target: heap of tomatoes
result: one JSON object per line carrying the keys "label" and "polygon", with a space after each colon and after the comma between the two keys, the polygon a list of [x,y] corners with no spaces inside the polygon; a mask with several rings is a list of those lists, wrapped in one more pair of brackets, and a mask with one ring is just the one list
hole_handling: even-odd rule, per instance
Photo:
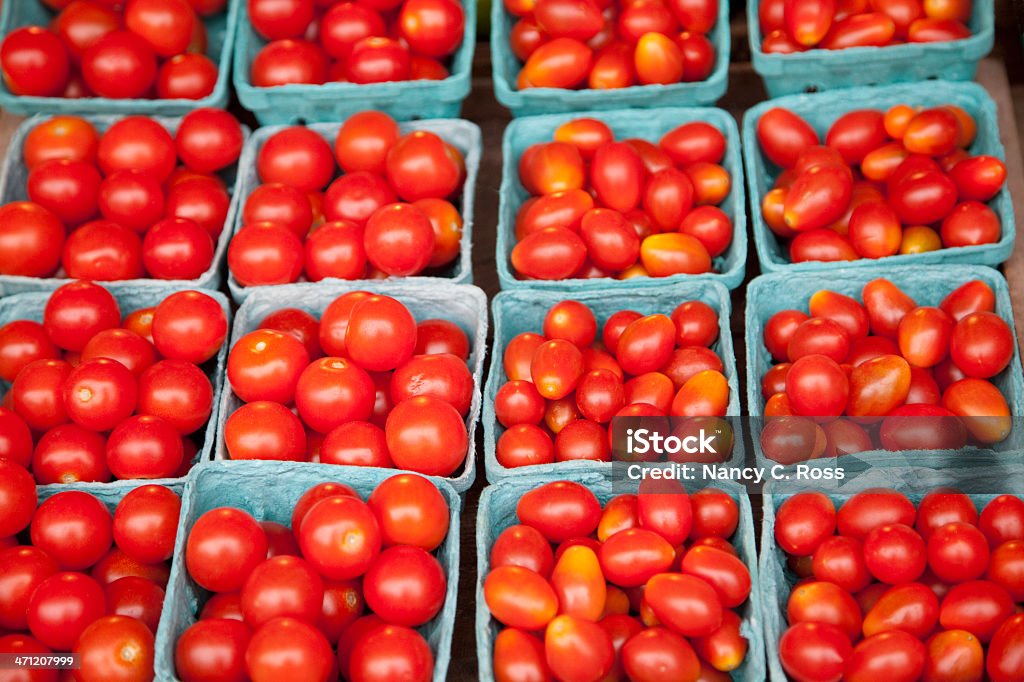
{"label": "heap of tomatoes", "polygon": [[27,200],[12,202],[0,207],[0,274],[33,277],[65,276],[69,278],[110,281],[145,278],[176,280],[196,280],[214,264],[215,241],[223,229],[231,201],[225,182],[217,173],[237,163],[245,135],[239,123],[230,113],[215,109],[201,109],[184,116],[173,134],[157,121],[140,115],[121,118],[101,134],[90,121],[75,116],[57,116],[42,122],[27,133],[22,152],[28,175],[24,190]]}
{"label": "heap of tomatoes", "polygon": [[905,494],[877,487],[857,494],[837,507],[830,498],[819,492],[800,493],[785,500],[776,512],[774,536],[791,569],[800,579],[790,593],[786,610],[789,627],[778,642],[779,658],[790,679],[796,682],[881,681],[894,682],[976,680],[1016,682],[1024,678],[1024,658],[1020,656],[1024,633],[1024,617],[1019,608],[1024,599],[1024,501],[1014,495],[1001,495],[988,502],[979,513],[972,498],[946,487],[927,494],[916,506]]}
{"label": "heap of tomatoes", "polygon": [[775,235],[789,241],[790,261],[841,261],[923,253],[945,248],[993,244],[1001,240],[1001,219],[987,204],[1003,188],[1007,170],[1000,158],[968,152],[978,128],[972,115],[954,104],[923,108],[899,104],[884,111],[863,108],[841,115],[829,128],[823,146],[817,133],[803,118],[784,108],[766,111],[757,122],[757,138],[764,156],[783,171],[761,201],[763,219]]}
{"label": "heap of tomatoes", "polygon": [[[973,279],[954,289],[937,305],[920,305],[890,281],[879,278],[865,284],[862,293],[863,304],[849,296],[829,290],[820,290],[809,299],[809,315],[797,310],[783,310],[773,315],[764,326],[764,345],[776,363],[761,379],[765,416],[785,418],[768,422],[761,444],[772,444],[767,456],[782,461],[849,454],[875,449],[878,445],[888,450],[959,449],[969,442],[988,446],[1003,441],[1011,431],[1010,407],[1000,389],[993,382],[1012,362],[1015,342],[1011,328],[995,311],[995,294],[985,282]],[[797,430],[807,439],[805,448],[794,448],[792,442],[775,441],[775,435]],[[831,417],[827,421],[798,417]]]}
{"label": "heap of tomatoes", "polygon": [[270,314],[256,329],[237,340],[228,356],[227,376],[234,394],[245,403],[227,418],[223,436],[231,459],[270,459],[399,468],[430,475],[450,476],[465,462],[468,445],[466,422],[475,390],[473,375],[467,366],[471,346],[463,329],[446,320],[424,320],[418,323],[405,305],[392,297],[359,291],[344,293],[327,306],[319,320],[299,309],[286,309]]}
{"label": "heap of tomatoes", "polygon": [[613,132],[602,120],[583,118],[565,122],[554,131],[553,140],[528,146],[518,162],[520,182],[532,196],[518,210],[515,228],[516,243],[511,255],[512,265],[519,278],[547,280],[614,277],[622,280],[638,276],[663,277],[678,274],[700,274],[714,271],[713,260],[724,253],[733,239],[733,225],[728,215],[718,207],[731,192],[731,176],[721,163],[727,147],[724,134],[706,122],[688,122],[666,133],[657,144],[641,139],[615,140]]}
{"label": "heap of tomatoes", "polygon": [[433,132],[417,130],[402,134],[394,120],[382,112],[368,111],[353,115],[341,126],[332,146],[320,133],[300,126],[286,128],[270,136],[259,150],[256,167],[261,183],[246,199],[242,213],[243,225],[229,244],[228,261],[231,272],[244,287],[295,282],[303,275],[311,282],[333,277],[347,280],[417,275],[425,271],[441,271],[459,256],[464,219],[452,201],[457,199],[466,176],[465,162],[458,148]]}
{"label": "heap of tomatoes", "polygon": [[247,0],[249,21],[256,32],[269,42],[258,51],[251,65],[251,82],[259,88],[293,84],[323,84],[329,82],[347,82],[363,84],[413,80],[443,80],[449,76],[450,58],[463,42],[465,27],[465,11],[459,0],[362,0],[355,2],[339,0]]}
{"label": "heap of tomatoes", "polygon": [[761,48],[765,53],[788,54],[814,49],[836,50],[857,47],[882,47],[904,43],[928,43],[954,41],[969,38],[973,34],[968,26],[973,6],[972,0],[873,0],[869,2],[844,3],[833,0],[761,0],[758,9],[760,29],[763,36]]}
{"label": "heap of tomatoes", "polygon": [[428,479],[412,474],[399,474],[381,482],[365,502],[348,484],[327,482],[312,487],[299,498],[291,515],[290,527],[268,520],[259,521],[242,508],[222,507],[206,512],[191,526],[184,555],[188,573],[196,583],[212,593],[201,608],[198,621],[179,636],[175,653],[177,675],[182,681],[237,680],[276,682],[289,679],[319,682],[341,678],[355,682],[383,682],[400,679],[412,682],[428,682],[433,678],[434,658],[429,644],[415,628],[430,622],[444,606],[447,584],[445,569],[434,554],[449,532],[450,509],[441,493]]}
{"label": "heap of tomatoes", "polygon": [[614,679],[687,681],[730,679],[729,672],[739,667],[746,656],[747,640],[741,633],[741,617],[735,612],[747,602],[751,587],[751,576],[730,540],[739,525],[739,508],[731,495],[710,487],[689,495],[678,482],[645,480],[636,494],[618,494],[603,506],[591,490],[577,482],[559,481],[545,484],[522,494],[516,509],[518,524],[504,529],[491,546],[489,571],[482,581],[484,597],[492,615],[503,627],[494,641],[493,665],[496,679],[553,679],[566,681]]}
{"label": "heap of tomatoes", "polygon": [[116,479],[151,479],[183,476],[189,469],[198,448],[192,437],[200,434],[213,409],[213,386],[202,366],[218,353],[227,335],[227,320],[220,302],[199,291],[175,292],[153,307],[123,312],[109,291],[89,281],[76,281],[60,287],[48,299],[41,322],[19,319],[0,327],[0,378],[11,383],[0,408],[0,456],[23,467],[40,484],[110,481]]}
{"label": "heap of tomatoes", "polygon": [[659,0],[639,2],[620,2],[616,0],[503,0],[506,11],[518,18],[510,32],[509,39],[512,51],[524,65],[517,78],[517,88],[570,88],[615,89],[639,85],[665,85],[706,80],[714,69],[716,60],[715,47],[706,35],[717,24],[718,0]]}
{"label": "heap of tomatoes", "polygon": [[57,13],[47,26],[24,26],[9,33],[0,45],[0,66],[6,86],[14,95],[69,98],[100,97],[114,99],[158,98],[199,100],[212,94],[220,75],[217,64],[207,56],[207,33],[203,19],[225,12],[225,0],[43,0],[42,4]]}
{"label": "heap of tomatoes", "polygon": [[612,420],[617,417],[642,418],[653,427],[668,427],[666,415],[691,418],[677,428],[696,430],[722,426],[717,418],[725,416],[730,392],[721,357],[711,348],[719,336],[718,314],[708,305],[698,300],[682,302],[671,314],[646,315],[630,310],[617,311],[604,322],[600,340],[597,336],[598,322],[590,308],[579,301],[565,300],[551,307],[545,317],[541,334],[526,331],[512,338],[504,349],[503,364],[507,381],[496,393],[494,407],[498,422],[507,429],[497,440],[496,458],[504,468],[577,460],[610,461],[621,454],[612,433]]}
{"label": "heap of tomatoes", "polygon": [[73,651],[78,655],[80,666],[65,677],[54,668],[5,670],[5,679],[56,682],[59,678],[87,682],[153,679],[154,636],[161,614],[182,503],[175,492],[160,485],[147,485],[135,488],[121,498],[112,514],[103,502],[85,491],[68,491],[55,494],[38,505],[34,480],[16,463],[0,458],[0,601],[0,651],[7,655],[40,655]]}

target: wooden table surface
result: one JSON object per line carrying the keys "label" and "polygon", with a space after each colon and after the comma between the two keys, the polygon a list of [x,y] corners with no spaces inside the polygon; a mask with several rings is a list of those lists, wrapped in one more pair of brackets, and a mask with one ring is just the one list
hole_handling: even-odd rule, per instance
{"label": "wooden table surface", "polygon": [[[473,89],[463,108],[463,117],[479,124],[483,133],[484,151],[477,188],[473,253],[474,282],[492,298],[499,290],[495,262],[495,241],[501,161],[501,135],[511,116],[494,99],[490,81],[487,45],[479,49],[474,72]],[[1009,184],[1016,215],[1024,217],[1024,163],[1020,154],[1019,134],[1024,128],[1024,117],[1015,113],[1014,100],[1024,110],[1024,85],[1009,85],[1006,62],[1016,75],[1020,62],[1020,33],[1011,35],[1016,44],[1002,42],[999,56],[983,60],[975,79],[987,89],[997,104],[1001,134],[1006,149]],[[476,647],[474,629],[475,587],[475,520],[479,495],[485,484],[482,462],[482,429],[477,429],[478,480],[465,497],[461,530],[461,558],[459,600],[449,680],[473,680],[477,678]],[[730,66],[729,90],[719,105],[740,119],[747,108],[766,98],[762,84],[747,61]],[[1010,285],[1018,336],[1024,339],[1024,249],[1018,247],[1003,268]],[[732,293],[733,315],[731,320],[741,382],[745,380],[743,331],[744,285]],[[23,119],[0,110],[0,153],[4,152],[15,128]],[[752,241],[747,262],[747,282],[760,272]],[[742,55],[745,50],[745,35],[734,35],[734,50]],[[1003,30],[1010,32],[1008,24],[997,21]],[[1021,77],[1015,80],[1024,81],[1024,68],[1020,68]]]}

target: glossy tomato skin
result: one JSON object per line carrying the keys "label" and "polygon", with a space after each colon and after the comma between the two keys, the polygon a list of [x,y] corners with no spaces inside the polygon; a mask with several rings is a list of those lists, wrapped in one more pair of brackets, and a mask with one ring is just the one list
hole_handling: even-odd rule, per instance
{"label": "glossy tomato skin", "polygon": [[574,537],[589,535],[597,526],[601,512],[600,505],[593,493],[580,484],[564,481],[543,485],[524,494],[517,505],[517,514],[521,522],[537,529],[551,542],[561,542]]}
{"label": "glossy tomato skin", "polygon": [[215,592],[228,592],[240,589],[254,568],[265,560],[268,545],[266,535],[252,516],[241,510],[223,507],[203,514],[193,525],[187,541],[185,557],[190,576],[199,584]]}
{"label": "glossy tomato skin", "polygon": [[909,682],[919,678],[924,669],[926,654],[924,645],[917,639],[903,631],[892,631],[875,635],[860,642],[855,648],[847,663],[845,679],[858,682],[875,679],[881,674],[891,679]]}
{"label": "glossy tomato skin", "polygon": [[334,656],[329,643],[324,635],[311,624],[292,618],[283,617],[271,620],[255,631],[245,653],[246,669],[252,682],[267,682],[301,676],[307,676],[311,679],[326,680],[334,664]]}
{"label": "glossy tomato skin", "polygon": [[186,630],[179,638],[175,647],[175,665],[179,678],[193,680],[229,680],[233,682],[241,682],[246,679],[245,662],[245,652],[252,635],[250,628],[240,621],[221,618],[203,618]]}
{"label": "glossy tomato skin", "polygon": [[413,629],[400,626],[387,624],[382,627],[372,629],[358,640],[350,657],[348,669],[351,680],[385,680],[391,675],[397,675],[412,682],[427,682],[432,679],[434,664],[432,651],[423,636]]}
{"label": "glossy tomato skin", "polygon": [[789,628],[783,635],[779,643],[779,653],[782,664],[788,675],[801,682],[820,682],[831,681],[836,682],[842,678],[845,664],[852,654],[852,647],[848,637],[838,628],[832,625],[815,623],[801,623]]}
{"label": "glossy tomato skin", "polygon": [[1024,672],[1024,659],[1020,656],[1019,647],[1020,638],[1024,635],[1024,616],[1015,615],[1004,622],[995,633],[989,647],[986,665],[986,670],[992,682],[1007,682],[1019,678]]}

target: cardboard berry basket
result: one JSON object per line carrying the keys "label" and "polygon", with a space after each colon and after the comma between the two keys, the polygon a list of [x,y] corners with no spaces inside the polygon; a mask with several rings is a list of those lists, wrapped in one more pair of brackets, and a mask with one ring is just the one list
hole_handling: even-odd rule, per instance
{"label": "cardboard berry basket", "polygon": [[[486,488],[480,497],[476,525],[477,579],[475,587],[476,607],[476,638],[480,680],[494,680],[493,660],[493,643],[502,626],[492,617],[484,596],[483,586],[490,569],[490,553],[495,540],[507,528],[518,523],[516,509],[519,499],[527,492],[552,481],[565,480],[576,482],[590,489],[602,505],[618,494],[627,492],[627,483],[613,482],[611,478],[598,473],[571,472],[566,475],[526,476],[501,482]],[[725,491],[737,502],[739,509],[739,526],[730,541],[750,572],[752,586],[749,598],[738,610],[742,620],[741,632],[748,639],[748,650],[743,664],[731,673],[732,679],[748,682],[762,682],[767,679],[764,658],[764,646],[761,608],[766,598],[758,574],[754,524],[750,500],[745,490],[735,483],[725,481],[711,485],[694,482],[687,485],[689,493],[708,486]],[[631,491],[636,492],[637,483],[633,482]]]}
{"label": "cardboard berry basket", "polygon": [[[198,452],[193,460],[194,464],[209,459],[213,450],[218,422],[218,409],[221,402],[221,391],[225,381],[225,372],[228,344],[226,339],[217,354],[200,367],[210,381],[213,389],[211,414],[205,426],[192,435],[198,447]],[[131,284],[108,288],[118,302],[123,316],[140,309],[155,306],[172,294],[184,290],[173,284],[161,282],[162,286],[136,286]],[[51,295],[47,292],[27,292],[0,299],[0,327],[17,320],[30,320],[42,323],[45,306]],[[41,495],[68,489],[77,489],[96,494],[103,491],[120,491],[120,495],[144,483],[153,483],[169,486],[180,479],[164,479],[142,480],[135,479],[115,480],[105,483],[94,482],[78,483],[71,486],[64,484],[50,484],[38,486]],[[231,320],[231,311],[228,299],[224,294],[214,291],[202,291],[220,304],[230,326]],[[0,379],[0,390],[5,391],[10,387]]]}
{"label": "cardboard berry basket", "polygon": [[[967,468],[955,457],[944,456],[934,467],[908,466],[888,469],[872,469],[841,485],[817,484],[812,482],[770,481],[764,493],[759,562],[760,594],[768,672],[773,682],[786,682],[787,678],[779,657],[778,642],[787,627],[787,605],[791,591],[798,578],[786,565],[786,555],[775,540],[774,533],[777,509],[788,499],[799,492],[816,491],[825,493],[838,508],[855,493],[871,488],[891,488],[904,494],[917,506],[928,492],[939,487],[952,487],[967,493],[979,512],[994,498],[1002,494],[1024,495],[1024,488],[1021,484],[1024,469],[1018,464],[989,465],[984,468]],[[923,456],[931,453],[916,453]]]}
{"label": "cardboard berry basket", "polygon": [[761,49],[763,37],[757,11],[762,0],[747,0],[746,11],[751,58],[754,69],[762,78],[769,95],[773,97],[804,92],[941,79],[963,81],[972,81],[979,61],[991,51],[994,43],[994,4],[992,0],[975,0],[968,26],[973,34],[964,40],[927,43],[906,43],[882,47],[858,47],[839,50],[813,49],[801,53],[785,54],[766,53]]}
{"label": "cardboard berry basket", "polygon": [[828,128],[844,113],[861,109],[885,110],[897,104],[926,107],[953,104],[962,108],[974,117],[977,124],[977,136],[968,151],[973,155],[990,155],[1005,161],[1006,156],[998,127],[995,104],[987,92],[978,84],[933,81],[873,88],[858,88],[822,93],[789,96],[760,103],[747,111],[742,123],[744,154],[755,246],[762,272],[804,272],[829,273],[837,267],[868,267],[875,265],[892,267],[922,264],[971,264],[996,266],[1007,260],[1013,250],[1016,232],[1012,201],[1006,184],[988,204],[1000,219],[1002,230],[1000,240],[992,244],[946,248],[919,254],[895,255],[877,259],[864,258],[840,263],[826,262],[791,263],[787,248],[771,230],[763,218],[761,202],[781,171],[762,153],[756,132],[757,122],[766,111],[778,107],[787,109],[805,119],[824,141]]}
{"label": "cardboard berry basket", "polygon": [[[179,99],[113,99],[98,97],[71,99],[59,97],[20,96],[12,93],[4,82],[0,82],[0,107],[13,113],[24,115],[43,113],[48,115],[67,114],[139,114],[155,116],[179,116],[196,109],[207,107],[224,108],[228,105],[231,62],[236,26],[240,12],[245,7],[245,0],[228,0],[225,10],[214,16],[201,18],[205,26],[208,40],[206,54],[218,67],[218,76],[213,93],[199,100]],[[5,36],[17,28],[34,25],[46,27],[56,15],[39,0],[11,0],[3,3],[0,13],[0,36]]]}
{"label": "cardboard berry basket", "polygon": [[[421,130],[434,133],[455,146],[463,154],[466,170],[466,177],[455,204],[464,220],[459,257],[438,275],[394,278],[394,281],[424,282],[437,281],[469,284],[473,281],[471,256],[474,200],[482,152],[481,131],[475,123],[457,119],[437,119],[399,123],[401,134]],[[267,140],[287,126],[274,126],[259,128],[248,140],[241,154],[239,180],[236,190],[239,206],[233,214],[230,228],[231,238],[244,227],[243,211],[247,198],[261,183],[257,170],[257,158],[260,150]],[[232,298],[240,304],[254,291],[277,288],[272,285],[249,287],[241,285],[229,271],[228,283]],[[312,124],[307,127],[323,137],[332,149],[342,122]],[[323,282],[339,284],[347,281],[331,277]]]}
{"label": "cardboard berry basket", "polygon": [[[395,281],[380,282],[296,284],[269,288],[249,296],[236,313],[227,352],[244,335],[257,329],[260,322],[270,313],[285,308],[297,307],[319,318],[328,305],[339,296],[350,291],[363,290],[395,298],[407,306],[417,321],[440,318],[453,322],[463,329],[470,341],[469,367],[474,379],[474,393],[466,422],[469,446],[465,462],[447,481],[461,494],[471,487],[476,477],[474,436],[480,413],[483,363],[486,352],[487,322],[486,297],[478,287],[437,282],[430,284]],[[225,388],[219,399],[217,443],[211,459],[226,461],[229,457],[223,436],[226,420],[242,403],[225,379]]]}
{"label": "cardboard berry basket", "polygon": [[[763,341],[764,326],[772,315],[786,309],[807,310],[810,297],[819,290],[831,290],[860,300],[863,286],[874,279],[883,278],[890,280],[920,305],[937,306],[947,294],[968,281],[981,279],[995,292],[995,312],[1005,320],[1013,332],[1013,316],[1007,282],[997,270],[980,266],[950,265],[945,267],[907,266],[897,269],[879,267],[834,269],[825,278],[815,273],[778,273],[757,277],[748,287],[746,313],[746,386],[747,412],[755,422],[762,418],[765,401],[761,393],[761,378],[775,364]],[[1018,344],[1014,333],[1014,351],[1009,366],[991,379],[1006,399],[1015,422],[1024,414],[1024,381]],[[982,459],[1017,456],[1024,447],[1024,435],[1015,427],[1008,439],[988,449],[967,447],[958,456]],[[868,465],[905,462],[906,451],[894,454],[883,449],[843,456],[842,461],[859,460]],[[758,428],[752,427],[752,437],[757,466],[770,466],[778,463],[766,458],[760,444]],[[921,463],[942,461],[942,457],[954,455],[952,451],[921,451],[918,456]],[[835,463],[836,459],[821,459],[810,462],[823,465]]]}
{"label": "cardboard berry basket", "polygon": [[660,107],[677,105],[684,106],[709,106],[719,100],[727,91],[731,43],[728,0],[719,0],[717,21],[707,37],[714,47],[716,60],[713,70],[706,80],[695,82],[683,82],[666,85],[639,85],[611,90],[591,89],[533,88],[521,90],[516,87],[518,75],[524,64],[513,54],[510,43],[511,30],[517,19],[511,15],[500,0],[491,3],[491,39],[490,43],[493,83],[498,102],[510,109],[514,117],[607,109]]}
{"label": "cardboard berry basket", "polygon": [[[581,291],[508,291],[498,294],[493,301],[494,337],[490,367],[484,394],[483,414],[485,469],[488,483],[497,483],[505,479],[536,475],[552,477],[598,472],[610,476],[614,463],[582,460],[508,468],[498,462],[496,454],[497,441],[505,429],[497,420],[494,405],[497,392],[508,381],[503,362],[505,348],[512,338],[523,332],[541,333],[546,312],[555,304],[566,299],[576,300],[589,306],[597,318],[599,334],[606,320],[613,314],[622,310],[633,310],[645,315],[660,313],[668,315],[684,301],[697,300],[710,305],[718,314],[720,333],[712,348],[721,359],[730,390],[727,417],[740,416],[740,393],[733,339],[730,327],[731,304],[729,293],[721,283],[705,280],[698,280],[625,291],[616,287],[594,288]],[[737,421],[733,419],[734,441],[728,465],[744,466],[745,450]]]}
{"label": "cardboard berry basket", "polygon": [[242,2],[235,28],[234,45],[233,84],[242,105],[255,114],[261,125],[270,125],[335,121],[366,109],[378,109],[398,120],[438,118],[458,118],[463,101],[470,93],[472,61],[476,42],[477,5],[475,0],[467,0],[462,3],[465,14],[464,40],[451,58],[449,77],[441,81],[415,80],[365,84],[330,82],[321,85],[295,84],[271,87],[255,87],[251,79],[251,65],[257,54],[268,43],[252,28],[247,9]]}
{"label": "cardboard berry basket", "polygon": [[[218,507],[235,507],[250,513],[259,521],[273,521],[289,526],[295,504],[304,492],[320,483],[331,481],[350,485],[365,500],[382,481],[400,472],[392,470],[265,461],[241,463],[233,462],[205,463],[192,471],[186,480],[171,573],[155,645],[155,671],[157,680],[177,680],[174,663],[175,644],[182,633],[197,620],[197,612],[209,594],[191,579],[185,566],[185,549],[188,535],[195,522],[203,514]],[[445,571],[447,581],[444,605],[436,617],[418,629],[430,645],[434,658],[434,679],[445,680],[450,657],[450,648],[454,626],[459,577],[461,499],[452,486],[442,479],[426,477],[438,488],[449,506],[449,532],[435,554]]]}
{"label": "cardboard berry basket", "polygon": [[[231,199],[223,228],[214,245],[214,256],[208,269],[196,280],[163,280],[150,278],[101,282],[104,286],[113,289],[125,286],[146,288],[165,289],[169,287],[214,290],[219,288],[223,280],[224,260],[240,198],[238,184],[242,176],[237,163],[217,173],[224,182]],[[28,199],[26,185],[29,172],[24,160],[23,149],[26,137],[34,128],[53,117],[49,114],[38,114],[20,124],[10,141],[0,174],[0,205]],[[6,275],[0,275],[0,291],[7,294],[29,291],[52,290],[70,281],[61,268],[55,276],[46,278]],[[118,121],[126,117],[121,115],[105,116],[85,116],[101,134]],[[153,119],[174,135],[182,118],[153,117]],[[243,124],[242,129],[244,139],[248,140],[251,130]]]}
{"label": "cardboard berry basket", "polygon": [[[734,118],[724,110],[708,108],[661,108],[639,112],[634,110],[596,111],[528,117],[514,120],[505,129],[502,145],[502,174],[495,260],[502,290],[519,288],[580,291],[612,285],[632,289],[700,278],[718,281],[732,290],[743,282],[747,255],[746,215],[739,134]],[[514,232],[517,212],[530,195],[520,180],[518,168],[519,160],[525,150],[533,144],[552,141],[553,132],[562,124],[583,117],[600,119],[611,128],[617,139],[640,138],[656,143],[666,133],[683,124],[693,122],[706,122],[721,131],[726,140],[726,151],[721,163],[732,179],[730,192],[719,206],[729,217],[734,227],[733,239],[726,251],[712,261],[714,272],[698,275],[679,274],[668,277],[635,277],[625,282],[610,279],[541,281],[517,279],[509,258],[516,243]]]}

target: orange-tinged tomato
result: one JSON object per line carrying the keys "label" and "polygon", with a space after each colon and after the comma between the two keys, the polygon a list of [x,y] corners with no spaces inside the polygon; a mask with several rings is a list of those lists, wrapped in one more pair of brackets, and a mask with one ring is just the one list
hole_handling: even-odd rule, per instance
{"label": "orange-tinged tomato", "polygon": [[594,58],[593,65],[588,77],[588,87],[592,89],[615,89],[628,87],[634,84],[636,77],[634,62],[634,47],[624,42],[614,42],[601,49]]}
{"label": "orange-tinged tomato", "polygon": [[947,110],[954,114],[960,124],[960,128],[961,132],[957,142],[957,146],[965,149],[971,145],[975,138],[977,130],[977,126],[976,122],[971,114],[962,108],[954,104],[946,104],[941,107]]}
{"label": "orange-tinged tomato", "polygon": [[892,142],[877,147],[868,153],[861,162],[860,167],[862,174],[869,180],[881,182],[888,180],[902,162],[910,155],[900,142]]}
{"label": "orange-tinged tomato", "polygon": [[731,189],[731,179],[727,170],[719,164],[706,162],[698,162],[683,168],[693,185],[694,195],[694,204],[699,205],[718,205],[727,197]]}
{"label": "orange-tinged tomato", "polygon": [[786,0],[784,7],[784,21],[786,29],[791,37],[798,43],[806,47],[814,47],[825,37],[832,25],[836,9],[836,0]]}
{"label": "orange-tinged tomato", "polygon": [[[723,611],[723,623],[715,632],[705,637],[695,637],[692,641],[693,647],[702,660],[706,661],[717,671],[728,672],[734,670],[740,666],[745,658],[748,647],[748,642],[741,632],[742,621],[734,611]],[[704,678],[698,678],[698,682]]]}
{"label": "orange-tinged tomato", "polygon": [[829,319],[837,323],[846,333],[851,340],[867,337],[869,330],[869,323],[867,313],[863,306],[853,298],[839,293],[827,290],[820,290],[811,296],[809,300],[809,311],[812,317]]}
{"label": "orange-tinged tomato", "polygon": [[886,112],[884,118],[884,124],[887,134],[894,139],[901,139],[907,127],[916,114],[918,110],[906,104],[898,104],[891,107]]}
{"label": "orange-tinged tomato", "polygon": [[947,630],[936,634],[927,641],[926,662],[923,677],[924,682],[961,682],[967,680],[980,680],[984,677],[985,661],[984,651],[981,644],[975,636],[964,630]]}
{"label": "orange-tinged tomato", "polygon": [[494,641],[493,668],[496,682],[516,682],[527,680],[538,682],[549,679],[550,675],[545,658],[543,642],[537,636],[515,628],[507,628],[499,632]]}
{"label": "orange-tinged tomato", "polygon": [[797,233],[787,226],[784,219],[784,207],[788,190],[784,188],[774,188],[765,194],[761,207],[763,219],[770,229],[778,236],[785,239],[792,238]]}
{"label": "orange-tinged tomato", "polygon": [[789,402],[788,396],[783,392],[779,392],[772,395],[767,399],[763,412],[765,417],[781,417],[792,416],[795,414]]}
{"label": "orange-tinged tomato", "polygon": [[512,338],[506,347],[503,356],[503,364],[505,373],[510,381],[524,380],[532,382],[531,367],[533,355],[537,348],[547,340],[539,334],[528,332],[524,332]]}
{"label": "orange-tinged tomato", "polygon": [[604,544],[610,537],[621,531],[636,527],[639,523],[637,507],[638,501],[636,494],[621,494],[611,499],[605,504],[597,530],[598,539]]}
{"label": "orange-tinged tomato", "polygon": [[640,256],[641,261],[649,276],[660,277],[678,274],[702,274],[712,270],[711,258],[705,246],[694,237],[678,233],[651,234],[641,242]]}
{"label": "orange-tinged tomato", "polygon": [[842,630],[851,641],[856,641],[861,632],[862,620],[860,608],[852,596],[845,590],[829,582],[817,581],[809,581],[795,586],[790,594],[787,604],[787,620],[792,625],[804,622],[812,622],[829,624]]}
{"label": "orange-tinged tomato", "polygon": [[614,141],[614,135],[608,125],[602,121],[594,118],[577,118],[562,124],[554,131],[553,137],[555,141],[571,144],[577,148],[584,160],[590,161],[599,147],[606,143]]}
{"label": "orange-tinged tomato", "polygon": [[917,113],[908,123],[902,137],[903,144],[910,154],[922,154],[936,157],[951,153],[956,148],[961,132],[960,120],[951,110],[944,108],[930,108]]}
{"label": "orange-tinged tomato", "polygon": [[570,144],[562,142],[550,142],[533,145],[524,152],[519,161],[519,175],[524,186],[531,194],[542,195],[584,188],[586,177],[584,161],[577,148]]}
{"label": "orange-tinged tomato", "polygon": [[910,388],[911,376],[910,365],[900,356],[888,355],[869,360],[854,368],[850,378],[850,392],[846,412],[849,416],[884,416],[904,403]]}
{"label": "orange-tinged tomato", "polygon": [[521,74],[530,87],[574,88],[580,85],[586,80],[593,61],[593,53],[585,43],[569,38],[556,38],[538,47],[530,56],[524,66]]}
{"label": "orange-tinged tomato", "polygon": [[531,378],[538,392],[547,400],[557,400],[566,396],[575,390],[576,386],[583,374],[583,360],[581,352],[574,344],[562,339],[553,339],[542,344],[535,350],[531,363]]}
{"label": "orange-tinged tomato", "polygon": [[939,250],[942,246],[942,242],[938,233],[930,227],[917,225],[919,226],[910,226],[903,229],[899,252],[901,254],[909,254],[924,253]]}
{"label": "orange-tinged tomato", "polygon": [[751,589],[751,579],[749,571],[739,558],[725,551],[708,546],[695,546],[686,551],[681,564],[681,572],[699,577],[712,586],[726,609],[736,608],[746,601]]}
{"label": "orange-tinged tomato", "polygon": [[1012,427],[1009,408],[1005,398],[998,388],[984,379],[968,378],[956,382],[945,389],[942,401],[944,407],[963,419],[964,424],[973,437],[981,442],[990,444],[1000,442],[1008,436]]}
{"label": "orange-tinged tomato", "polygon": [[550,579],[551,584],[558,598],[559,613],[594,622],[600,619],[604,611],[606,596],[606,584],[596,553],[590,548],[580,544],[566,549],[556,563]]}
{"label": "orange-tinged tomato", "polygon": [[657,84],[666,85],[679,82],[683,78],[684,72],[683,54],[678,45],[669,37],[661,33],[649,32],[640,37],[636,44],[634,52],[634,65],[637,78],[640,84],[645,85]]}
{"label": "orange-tinged tomato", "polygon": [[898,341],[901,354],[911,366],[926,368],[934,366],[946,357],[953,328],[953,320],[949,315],[939,308],[924,306],[916,308],[905,315],[898,326]]}
{"label": "orange-tinged tomato", "polygon": [[727,380],[722,373],[712,370],[705,370],[692,377],[680,388],[672,402],[671,414],[677,416],[725,416],[728,404],[729,390]]}
{"label": "orange-tinged tomato", "polygon": [[506,625],[530,631],[542,629],[556,616],[558,608],[558,597],[548,581],[533,571],[517,566],[503,566],[493,569],[487,576],[484,583],[484,596],[492,615],[499,621]]}
{"label": "orange-tinged tomato", "polygon": [[460,251],[463,224],[463,220],[457,208],[453,204],[443,199],[429,198],[414,202],[413,205],[424,213],[430,221],[435,236],[433,252],[427,267],[441,267],[450,263],[456,259]]}

